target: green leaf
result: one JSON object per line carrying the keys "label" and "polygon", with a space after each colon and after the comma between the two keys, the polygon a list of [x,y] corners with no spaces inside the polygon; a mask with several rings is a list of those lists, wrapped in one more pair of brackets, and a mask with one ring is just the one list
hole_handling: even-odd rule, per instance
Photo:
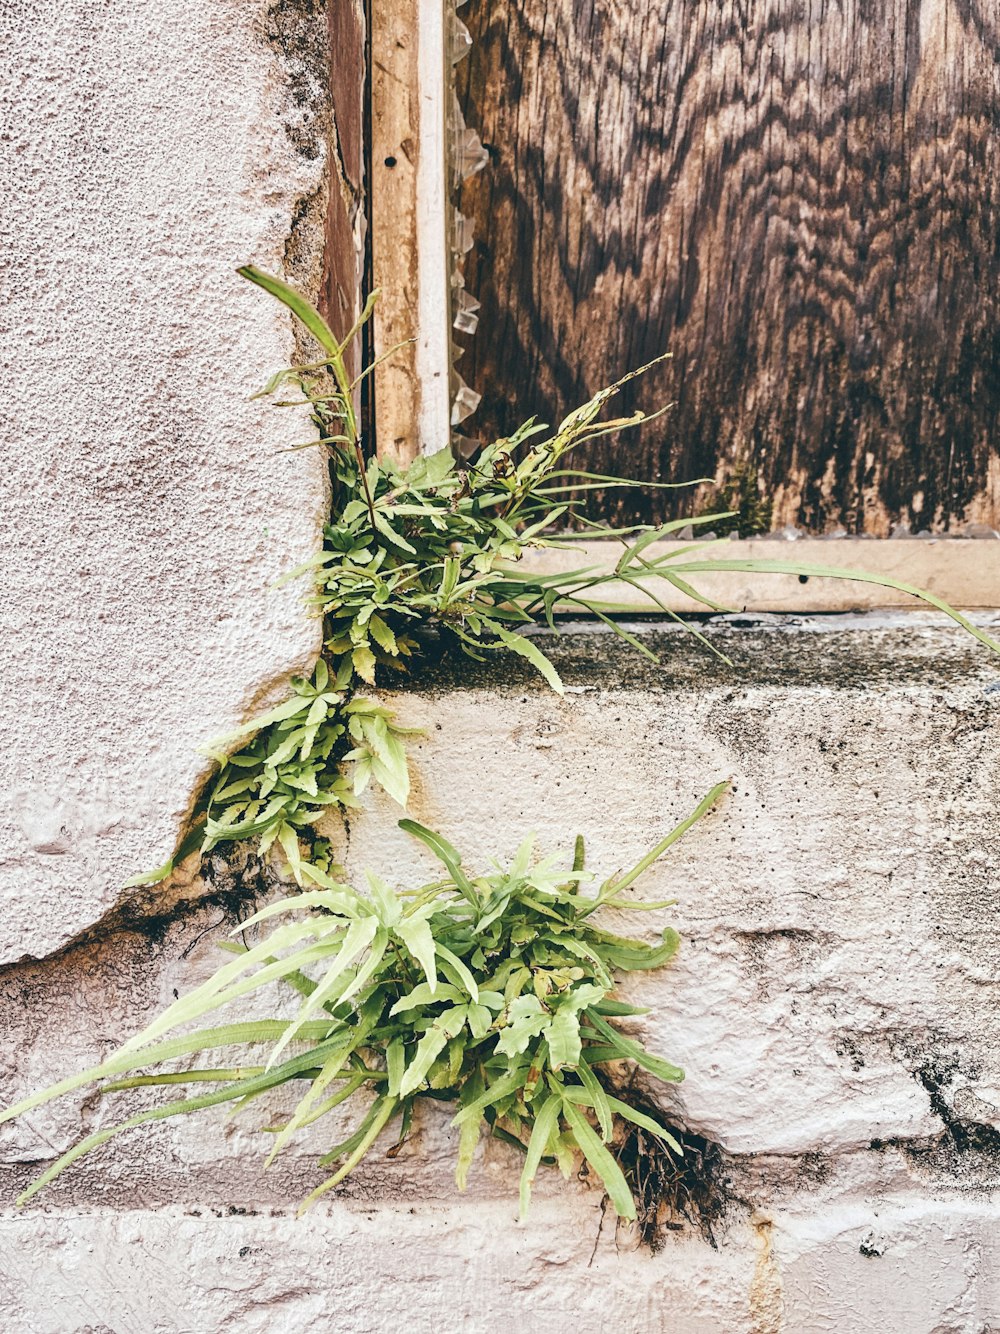
{"label": "green leaf", "polygon": [[[266,905],[233,929],[233,934],[242,934],[252,927],[280,915],[319,908],[332,915],[344,916],[352,919],[362,914],[364,906],[356,894],[347,886],[325,878],[329,887],[317,890],[309,890]],[[320,874],[316,868],[304,863],[305,877],[315,880],[319,879]],[[262,951],[264,947],[269,941],[261,944]]]}
{"label": "green leaf", "polygon": [[525,1052],[530,1042],[548,1029],[553,1017],[534,994],[517,997],[509,1007],[507,1026],[501,1030],[497,1044],[497,1051],[511,1057]]}
{"label": "green leaf", "polygon": [[423,982],[418,984],[396,1001],[389,1011],[390,1016],[394,1016],[429,1005],[435,1000],[442,1001],[450,1000],[459,1003],[464,1003],[467,999],[458,988],[445,983],[439,983],[436,989],[432,990],[429,982]]}
{"label": "green leaf", "polygon": [[552,1070],[559,1070],[565,1067],[576,1067],[580,1061],[581,1049],[580,1024],[579,1015],[571,1008],[561,1008],[556,1012],[545,1032],[550,1056],[550,1062]]}
{"label": "green leaf", "polygon": [[684,819],[662,840],[652,849],[625,875],[608,882],[608,886],[617,894],[629,886],[647,869],[656,861],[714,806],[716,802],[730,787],[730,780],[723,780],[712,788],[689,815]]}
{"label": "green leaf", "polygon": [[351,1033],[325,1062],[312,1079],[307,1090],[287,1123],[278,1133],[271,1150],[265,1159],[264,1168],[268,1168],[297,1131],[348,1099],[360,1088],[367,1078],[367,1071],[346,1079],[338,1092],[320,1103],[322,1095],[332,1082],[339,1077],[348,1058],[358,1040],[357,1033]]}
{"label": "green leaf", "polygon": [[869,583],[902,592],[935,607],[979,641],[996,653],[1000,653],[1000,643],[984,632],[937,595],[886,575],[844,568],[818,566],[782,561],[750,559],[700,559],[690,558],[677,563],[677,567],[688,572],[709,573],[716,571],[755,573],[771,573]]}
{"label": "green leaf", "polygon": [[368,628],[372,638],[386,652],[395,656],[399,650],[395,636],[390,628],[382,618],[376,613],[372,613],[368,621]]}
{"label": "green leaf", "polygon": [[354,669],[365,682],[373,685],[375,681],[375,670],[377,663],[374,653],[367,644],[361,644],[354,647],[351,658]]}
{"label": "green leaf", "polygon": [[467,1007],[460,1005],[447,1009],[437,1018],[418,1043],[414,1057],[403,1075],[400,1086],[400,1096],[405,1098],[415,1092],[424,1081],[432,1065],[450,1039],[456,1036],[466,1022]]}
{"label": "green leaf", "polygon": [[172,856],[159,867],[149,872],[139,875],[125,882],[122,889],[128,889],[157,884],[171,875],[176,867],[198,850],[203,840],[204,832],[204,818],[200,817],[180,841]]}
{"label": "green leaf", "polygon": [[469,1003],[468,1008],[468,1025],[473,1037],[478,1041],[485,1038],[492,1025],[493,1017],[491,1010],[484,1004]]}
{"label": "green leaf", "polygon": [[251,734],[256,733],[278,722],[284,721],[299,714],[305,715],[311,706],[312,700],[299,694],[294,694],[273,709],[252,719],[232,732],[205,745],[201,751],[226,760],[226,755],[220,753],[226,746]]}
{"label": "green leaf", "polygon": [[458,984],[465,987],[471,1000],[477,1004],[480,999],[480,991],[474,976],[462,960],[439,941],[436,941],[436,952],[441,965],[442,972],[456,980]]}
{"label": "green leaf", "polygon": [[353,979],[340,994],[338,1005],[343,1006],[356,994],[362,991],[381,963],[389,944],[389,933],[383,928],[379,927],[371,944],[367,958],[357,969]]}
{"label": "green leaf", "polygon": [[343,989],[339,984],[345,980],[349,968],[374,941],[379,931],[379,924],[376,917],[370,916],[352,922],[333,961],[314,991],[305,999],[294,1022],[276,1043],[268,1062],[269,1068],[284,1049],[296,1036],[301,1025],[325,1003],[339,999]]}
{"label": "green leaf", "polygon": [[392,799],[405,808],[409,795],[410,786],[407,760],[405,750],[398,738],[391,734],[383,725],[383,729],[377,740],[370,743],[378,748],[372,763],[372,771],[375,778]]}
{"label": "green leaf", "polygon": [[400,920],[395,927],[395,932],[418,962],[426,975],[432,996],[437,988],[437,976],[435,966],[435,942],[428,922],[422,918],[411,917]]}
{"label": "green leaf", "polygon": [[396,532],[388,520],[384,511],[377,508],[374,511],[374,523],[379,532],[394,546],[408,554],[417,555],[416,550],[409,541]]}
{"label": "green leaf", "polygon": [[[402,1038],[396,1038],[389,1042],[386,1049],[386,1059],[388,1079],[387,1090],[390,1095],[398,1096],[400,1085],[405,1068],[406,1060],[406,1054],[405,1045]],[[389,1013],[396,1013],[395,1009]]]}
{"label": "green leaf", "polygon": [[531,1189],[542,1158],[550,1149],[550,1142],[558,1129],[558,1121],[561,1105],[559,1097],[550,1095],[535,1112],[535,1122],[529,1139],[526,1157],[520,1180],[519,1201],[519,1215],[522,1222],[525,1218],[529,1208]]}
{"label": "green leaf", "polygon": [[346,349],[371,317],[381,293],[380,289],[376,288],[370,293],[358,318],[344,337],[340,345],[342,351]]}
{"label": "green leaf", "polygon": [[613,1106],[611,1098],[606,1092],[586,1060],[580,1060],[576,1073],[590,1096],[592,1105],[597,1116],[604,1142],[610,1141],[613,1130]]}
{"label": "green leaf", "polygon": [[[234,998],[322,956],[330,947],[323,941],[308,945],[271,964],[265,962],[270,955],[277,950],[317,935],[324,929],[323,923],[315,918],[309,921],[286,924],[271,933],[268,939],[217,971],[209,980],[169,1006],[142,1031],[126,1042],[120,1050],[123,1054],[150,1043],[163,1033],[195,1019]],[[257,963],[265,963],[263,967],[248,980],[235,981]]]}
{"label": "green leaf", "polygon": [[151,1122],[200,1110],[271,1088],[283,1083],[295,1074],[317,1063],[317,1052],[323,1051],[328,1043],[293,1058],[276,1069],[247,1080],[240,1080],[216,1092],[167,1104],[133,1116],[120,1123],[90,1135],[75,1145],[52,1164],[18,1198],[18,1204],[23,1205],[64,1170],[79,1158],[123,1131]]}
{"label": "green leaf", "polygon": [[618,1098],[606,1094],[606,1100],[612,1112],[654,1134],[666,1143],[678,1156],[683,1154],[682,1146],[670,1132],[658,1122]]}
{"label": "green leaf", "polygon": [[619,1053],[622,1058],[632,1060],[639,1066],[667,1082],[680,1082],[684,1077],[684,1070],[669,1062],[648,1052],[638,1042],[626,1037],[615,1030],[592,1009],[588,1009],[586,1013],[588,1021],[607,1042],[612,1047]]}
{"label": "green leaf", "polygon": [[[468,1174],[480,1139],[481,1125],[479,1118],[471,1118],[462,1124],[460,1131],[456,1170],[456,1186],[461,1191],[465,1191],[467,1184]],[[468,1101],[473,1101],[482,1095],[484,1086],[482,1074],[477,1069],[464,1084],[461,1096]]]}
{"label": "green leaf", "polygon": [[460,856],[456,849],[442,836],[411,819],[398,820],[398,827],[423,842],[446,866],[456,885],[467,899],[475,906],[479,906],[478,895],[462,869]]}
{"label": "green leaf", "polygon": [[570,1100],[565,1100],[562,1105],[563,1113],[585,1157],[603,1184],[609,1198],[619,1217],[628,1220],[636,1219],[636,1206],[626,1180],[618,1164],[598,1136],[586,1118]]}
{"label": "green leaf", "polygon": [[405,1097],[415,1092],[425,1080],[433,1064],[445,1047],[449,1039],[439,1026],[432,1026],[423,1036],[417,1044],[414,1055],[405,1071],[400,1084],[400,1096]]}
{"label": "green leaf", "polygon": [[657,946],[614,936],[605,932],[595,933],[599,938],[601,952],[606,962],[623,971],[649,970],[663,966],[673,958],[679,945],[679,935],[673,928],[666,928],[662,933],[662,944]]}
{"label": "green leaf", "polygon": [[329,327],[309,301],[286,283],[254,266],[246,265],[237,269],[238,274],[260,287],[276,298],[296,316],[326,352],[332,356],[340,356],[340,345]]}
{"label": "green leaf", "polygon": [[409,466],[405,474],[407,485],[414,490],[430,490],[441,486],[454,470],[454,458],[450,445],[430,455],[418,455]]}
{"label": "green leaf", "polygon": [[300,1217],[316,1200],[340,1183],[354,1168],[378,1137],[386,1125],[399,1110],[400,1104],[397,1098],[386,1096],[377,1100],[373,1107],[367,1131],[360,1139],[356,1147],[339,1170],[318,1187],[305,1199],[297,1212]]}
{"label": "green leaf", "polygon": [[461,1126],[474,1118],[477,1122],[486,1108],[499,1102],[515,1093],[523,1087],[528,1067],[526,1063],[512,1065],[507,1071],[493,1082],[482,1094],[460,1110],[452,1120],[452,1125]]}
{"label": "green leaf", "polygon": [[377,912],[382,925],[389,928],[395,927],[401,918],[403,909],[402,901],[382,879],[371,872],[366,870],[365,874],[369,889],[370,898]]}
{"label": "green leaf", "polygon": [[564,694],[564,688],[560,678],[553,664],[532,641],[519,634],[507,630],[499,625],[495,625],[496,635],[506,647],[517,653],[531,663],[558,694]]}
{"label": "green leaf", "polygon": [[446,608],[448,605],[457,585],[461,568],[461,563],[457,558],[450,556],[444,559],[444,570],[438,593],[438,598],[442,608]]}
{"label": "green leaf", "polygon": [[588,984],[577,985],[560,999],[551,1025],[546,1034],[553,1070],[559,1070],[565,1066],[576,1067],[580,1060],[581,1046],[578,1012],[604,999],[606,988],[602,985]]}
{"label": "green leaf", "polygon": [[644,1015],[650,1012],[648,1007],[639,1007],[615,1000],[606,998],[593,1006],[595,1012],[605,1017],[627,1017]]}
{"label": "green leaf", "polygon": [[[21,1115],[59,1097],[92,1083],[134,1070],[168,1061],[192,1053],[198,1053],[219,1047],[270,1042],[280,1037],[289,1026],[288,1020],[261,1020],[239,1022],[188,1034],[154,1045],[117,1053],[100,1064],[70,1077],[15,1104],[0,1112],[0,1124]],[[303,1027],[303,1035],[311,1040],[321,1040],[331,1031],[332,1021],[328,1019]]]}
{"label": "green leaf", "polygon": [[302,861],[301,850],[297,833],[293,827],[284,821],[277,829],[277,838],[287,859],[290,870],[297,883],[302,884]]}

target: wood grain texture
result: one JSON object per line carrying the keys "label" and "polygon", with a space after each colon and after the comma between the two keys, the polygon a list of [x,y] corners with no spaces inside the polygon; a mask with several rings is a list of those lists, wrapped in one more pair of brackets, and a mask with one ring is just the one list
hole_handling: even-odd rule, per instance
{"label": "wood grain texture", "polygon": [[[460,206],[475,219],[477,244],[466,265],[468,288],[482,300],[482,321],[461,365],[485,400],[470,424],[480,436],[504,433],[532,410],[550,421],[618,374],[669,349],[674,358],[623,399],[625,407],[677,400],[670,415],[627,439],[589,446],[588,465],[653,478],[726,477],[750,464],[774,500],[773,523],[883,534],[896,522],[943,531],[967,521],[1000,522],[1000,186],[1000,7],[995,0],[479,0],[465,12],[475,43],[460,73],[463,108],[491,151],[491,166],[465,186]],[[692,497],[628,492],[606,498],[600,508],[620,520],[666,516],[690,506]]]}
{"label": "wood grain texture", "polygon": [[417,189],[420,143],[419,52],[418,13],[412,0],[377,0],[372,9],[372,224],[371,237],[373,286],[381,291],[373,320],[375,357],[386,356],[394,346],[405,343],[373,372],[377,447],[379,455],[406,464],[418,453],[417,434],[421,394],[416,349],[419,271],[418,266]]}
{"label": "wood grain texture", "polygon": [[[325,262],[321,298],[323,312],[336,333],[347,333],[359,311],[364,264],[365,194],[364,141],[366,126],[366,18],[363,0],[326,0],[333,120],[326,227]],[[348,352],[350,370],[357,374],[361,360],[357,341]]]}

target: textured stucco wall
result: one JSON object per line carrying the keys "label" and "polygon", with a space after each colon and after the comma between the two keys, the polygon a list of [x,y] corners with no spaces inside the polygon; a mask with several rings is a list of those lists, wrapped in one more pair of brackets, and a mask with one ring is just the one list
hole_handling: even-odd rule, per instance
{"label": "textured stucco wall", "polygon": [[[159,1124],[108,1144],[23,1213],[0,1208],[0,1304],[14,1330],[348,1330],[534,1330],[690,1334],[983,1334],[1000,1326],[1000,955],[995,804],[1000,667],[959,634],[918,615],[713,628],[737,666],[727,670],[677,634],[643,631],[666,658],[657,670],[601,633],[580,633],[553,647],[569,689],[561,701],[515,663],[484,669],[438,664],[393,700],[405,722],[426,729],[415,750],[412,814],[443,829],[475,867],[534,829],[547,849],[584,830],[595,870],[625,866],[721,776],[732,775],[735,791],[638,888],[651,897],[674,896],[684,944],[672,968],[629,984],[653,1013],[638,1022],[653,1045],[688,1068],[679,1089],[650,1088],[668,1116],[717,1147],[715,1247],[684,1226],[652,1257],[602,1223],[600,1190],[543,1173],[529,1223],[516,1224],[516,1156],[503,1145],[483,1146],[464,1198],[451,1185],[455,1142],[444,1109],[430,1106],[398,1159],[372,1158],[338,1195],[298,1222],[293,1209],[317,1177],[309,1154],[335,1133],[325,1126],[263,1175],[260,1113]],[[218,960],[211,939],[261,885],[253,864],[214,870],[204,900],[169,914],[132,915],[58,958],[23,964],[0,975],[3,1086],[13,1096],[93,1059]],[[0,1131],[3,1200],[82,1131],[104,1124],[107,1108],[71,1099]],[[401,881],[434,875],[433,861],[392,827],[399,811],[377,802],[351,821],[346,856]],[[40,1255],[48,1260],[44,1289],[30,1286]]]}
{"label": "textured stucco wall", "polygon": [[322,463],[315,453],[279,454],[303,425],[247,398],[295,349],[285,312],[234,275],[237,264],[251,261],[319,287],[330,121],[323,4],[254,0],[109,0],[23,0],[0,7],[0,47],[3,51],[0,223],[4,294],[0,325],[4,386],[0,403],[5,558],[0,598],[0,668],[6,702],[0,730],[0,962],[49,953],[103,914],[127,877],[163,862],[204,765],[195,749],[283,691],[288,671],[306,667],[318,646],[318,625],[302,611],[300,587],[270,588],[275,578],[313,550],[326,503]]}

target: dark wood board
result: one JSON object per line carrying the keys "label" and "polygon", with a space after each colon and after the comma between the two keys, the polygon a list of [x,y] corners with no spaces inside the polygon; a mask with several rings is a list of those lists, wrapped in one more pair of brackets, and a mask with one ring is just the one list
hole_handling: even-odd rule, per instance
{"label": "dark wood board", "polygon": [[[367,73],[365,0],[326,0],[333,118],[329,147],[328,198],[326,216],[325,268],[320,299],[324,314],[337,334],[345,334],[359,313],[364,261],[358,242],[358,217],[365,207],[365,160]],[[347,352],[351,371],[359,371],[361,359],[357,340]]]}
{"label": "dark wood board", "polygon": [[[670,414],[629,437],[589,445],[584,462],[596,471],[630,472],[651,479],[751,477],[774,502],[770,523],[883,535],[900,520],[916,531],[1000,520],[1000,3],[996,0],[669,0],[475,0],[462,11],[475,43],[458,73],[462,108],[489,148],[491,164],[464,186],[460,205],[475,221],[477,242],[465,265],[468,287],[482,302],[481,324],[458,365],[485,398],[466,428],[483,437],[505,433],[532,411],[551,421],[622,372],[669,349],[674,358],[623,395],[624,408],[677,401]],[[627,492],[601,498],[600,510],[619,521],[668,517],[691,508],[691,493]]]}

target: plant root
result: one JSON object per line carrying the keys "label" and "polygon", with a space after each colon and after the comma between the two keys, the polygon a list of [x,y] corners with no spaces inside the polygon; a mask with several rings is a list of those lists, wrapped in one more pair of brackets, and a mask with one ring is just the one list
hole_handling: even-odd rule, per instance
{"label": "plant root", "polygon": [[[718,1143],[688,1130],[666,1123],[683,1152],[679,1155],[664,1140],[642,1127],[622,1121],[611,1149],[630,1186],[638,1214],[635,1223],[619,1221],[616,1238],[620,1243],[623,1231],[654,1254],[663,1248],[667,1233],[693,1228],[714,1250],[718,1248],[716,1232],[731,1202],[725,1177],[726,1157]],[[631,1082],[614,1090],[616,1096],[638,1110],[663,1123],[663,1109]]]}

